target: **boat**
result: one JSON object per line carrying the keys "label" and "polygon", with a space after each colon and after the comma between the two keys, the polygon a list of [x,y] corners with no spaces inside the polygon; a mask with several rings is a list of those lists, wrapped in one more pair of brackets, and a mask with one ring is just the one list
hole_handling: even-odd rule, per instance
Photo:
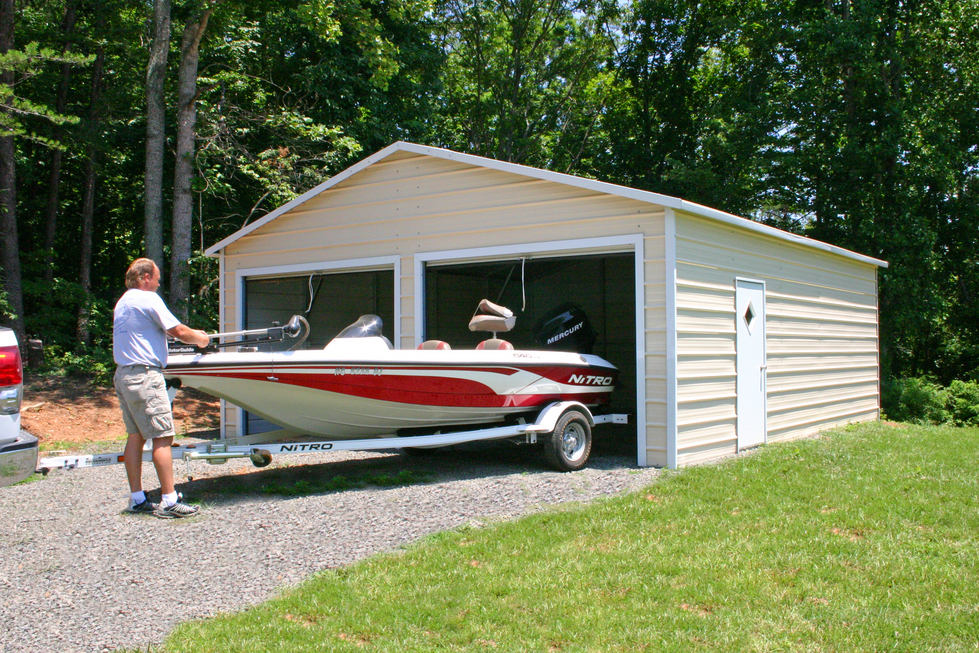
{"label": "boat", "polygon": [[216,335],[247,338],[214,346],[234,351],[205,350],[171,354],[164,374],[171,384],[196,389],[229,401],[282,428],[282,438],[303,435],[339,440],[411,435],[473,428],[478,425],[533,422],[545,407],[566,401],[594,413],[607,412],[618,374],[616,367],[599,356],[566,351],[519,350],[496,336],[513,328],[515,317],[510,310],[483,299],[469,329],[493,334],[472,350],[458,350],[441,341],[427,341],[414,350],[397,350],[383,334],[383,323],[377,315],[365,315],[338,334],[322,349],[293,349],[289,351],[258,351],[264,343],[309,332],[302,316],[295,316],[286,326]]}
{"label": "boat", "polygon": [[[284,326],[211,334],[212,342],[205,348],[172,345],[165,374],[172,402],[179,387],[194,388],[229,401],[281,427],[277,430],[171,447],[175,459],[191,460],[219,464],[235,458],[250,458],[255,467],[269,466],[274,455],[346,450],[402,449],[410,453],[471,442],[498,440],[540,445],[546,462],[559,471],[575,471],[586,465],[592,447],[592,428],[598,424],[628,424],[628,415],[612,413],[609,402],[619,374],[614,364],[589,353],[596,337],[581,309],[568,303],[533,328],[539,350],[519,350],[496,336],[513,328],[516,318],[510,310],[483,299],[468,328],[493,334],[471,350],[454,350],[444,341],[426,341],[414,350],[397,350],[383,334],[383,323],[377,315],[364,315],[321,349],[299,349],[309,336],[309,325],[302,316],[295,316]],[[46,457],[38,462],[41,470],[82,468],[124,463],[123,452]],[[296,340],[287,351],[271,351],[272,345],[290,338]],[[153,460],[150,445],[142,451],[144,461]]]}

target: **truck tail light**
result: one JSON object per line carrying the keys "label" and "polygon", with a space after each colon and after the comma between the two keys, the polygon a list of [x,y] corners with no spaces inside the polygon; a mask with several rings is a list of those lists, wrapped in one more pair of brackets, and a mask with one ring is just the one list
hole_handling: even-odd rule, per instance
{"label": "truck tail light", "polygon": [[19,412],[22,398],[23,368],[19,348],[15,346],[0,347],[0,414],[13,414]]}

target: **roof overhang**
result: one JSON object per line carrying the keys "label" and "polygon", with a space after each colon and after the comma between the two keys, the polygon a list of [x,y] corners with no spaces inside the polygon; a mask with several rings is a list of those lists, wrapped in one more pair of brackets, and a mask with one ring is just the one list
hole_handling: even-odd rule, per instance
{"label": "roof overhang", "polygon": [[846,258],[881,267],[888,267],[887,262],[826,243],[794,234],[728,213],[674,197],[512,163],[452,151],[446,149],[399,141],[375,153],[222,240],[206,250],[205,255],[216,256],[223,249],[237,240],[372,165],[400,151],[457,161],[472,165],[544,180],[663,206],[720,222],[770,237],[838,255]]}

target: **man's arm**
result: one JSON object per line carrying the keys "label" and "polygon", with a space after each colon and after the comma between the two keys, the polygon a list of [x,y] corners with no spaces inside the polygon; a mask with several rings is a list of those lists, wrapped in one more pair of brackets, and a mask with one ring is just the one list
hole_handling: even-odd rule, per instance
{"label": "man's arm", "polygon": [[210,343],[210,338],[204,331],[192,329],[183,324],[178,325],[166,331],[167,334],[185,343],[195,345],[201,348],[205,347]]}

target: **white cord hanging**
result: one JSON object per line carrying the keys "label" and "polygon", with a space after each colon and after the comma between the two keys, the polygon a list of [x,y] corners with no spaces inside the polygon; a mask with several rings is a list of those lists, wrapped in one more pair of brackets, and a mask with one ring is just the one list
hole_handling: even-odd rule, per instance
{"label": "white cord hanging", "polygon": [[[524,312],[526,308],[526,297],[525,274],[525,266],[526,260],[525,256],[520,258],[521,266],[522,303],[521,312]],[[508,284],[514,269],[512,266],[497,297],[496,302],[499,303]]]}
{"label": "white cord hanging", "polygon": [[525,312],[526,306],[526,298],[525,275],[525,268],[526,258],[521,258],[522,292],[522,298],[523,302],[521,312]]}
{"label": "white cord hanging", "polygon": [[313,303],[315,295],[313,290],[312,281],[315,274],[311,274],[308,280],[308,286],[310,298],[309,304],[305,312],[307,316],[311,310]]}

